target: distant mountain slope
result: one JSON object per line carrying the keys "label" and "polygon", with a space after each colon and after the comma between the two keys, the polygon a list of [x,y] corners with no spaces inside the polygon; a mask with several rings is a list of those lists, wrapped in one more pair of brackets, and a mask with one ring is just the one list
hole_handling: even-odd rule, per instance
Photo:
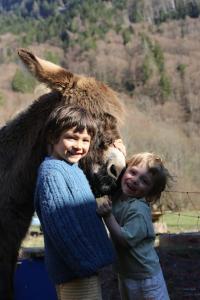
{"label": "distant mountain slope", "polygon": [[52,0],[1,0],[0,3],[0,10],[2,13],[11,12],[16,13],[20,16],[27,17],[35,17],[35,18],[52,16],[53,15],[58,11],[70,10],[75,6],[79,5],[79,4],[84,1],[78,1],[76,0],[72,1]]}
{"label": "distant mountain slope", "polygon": [[198,17],[200,12],[200,0],[109,0],[97,0],[95,1],[87,0],[22,0],[0,0],[0,12],[15,12],[19,15],[26,17],[46,17],[54,15],[57,11],[62,12],[69,11],[74,9],[78,12],[81,12],[81,6],[88,5],[90,6],[91,10],[95,8],[96,4],[103,6],[111,7],[115,9],[119,9],[126,12],[131,22],[146,21],[163,21],[169,18],[183,18],[187,15],[191,17]]}
{"label": "distant mountain slope", "polygon": [[21,44],[27,45],[36,42],[40,43],[53,39],[58,45],[59,43],[65,48],[77,43],[82,44],[84,49],[94,48],[97,40],[104,38],[106,33],[112,29],[118,34],[122,36],[124,43],[128,42],[132,33],[132,25],[136,23],[146,21],[152,24],[158,24],[170,19],[183,19],[187,16],[194,18],[198,17],[200,13],[200,0],[110,0],[105,1],[101,0],[35,0],[0,0],[0,34],[11,32],[18,35],[23,34],[21,38]]}
{"label": "distant mountain slope", "polygon": [[151,24],[159,24],[169,19],[183,19],[187,16],[194,18],[198,17],[200,13],[200,0],[106,0],[67,0],[0,0],[0,34],[11,32],[19,36],[20,44],[26,46],[35,42],[42,43],[48,40],[52,40],[54,44],[61,45],[64,49],[78,43],[83,51],[96,47],[96,41],[104,38],[108,31],[112,30],[122,37],[125,45],[130,41],[133,30],[133,24],[146,21]]}

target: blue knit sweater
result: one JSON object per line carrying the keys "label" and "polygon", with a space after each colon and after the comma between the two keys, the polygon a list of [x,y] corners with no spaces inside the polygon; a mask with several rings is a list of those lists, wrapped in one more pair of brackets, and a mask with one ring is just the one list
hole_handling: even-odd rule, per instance
{"label": "blue knit sweater", "polygon": [[47,157],[40,166],[38,174],[35,195],[35,208],[41,223],[44,234],[45,248],[45,259],[48,272],[54,283],[57,284],[64,283],[76,278],[86,277],[95,274],[100,268],[113,262],[114,256],[112,245],[108,237],[103,223],[101,219],[96,213],[96,202],[87,180],[83,172],[76,164],[70,165],[64,161],[55,159],[51,157]]}

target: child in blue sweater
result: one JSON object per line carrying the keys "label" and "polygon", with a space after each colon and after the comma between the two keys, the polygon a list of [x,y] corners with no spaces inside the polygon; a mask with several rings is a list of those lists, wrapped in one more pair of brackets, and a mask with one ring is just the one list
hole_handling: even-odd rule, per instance
{"label": "child in blue sweater", "polygon": [[45,260],[48,273],[56,287],[58,298],[60,300],[84,299],[85,300],[101,300],[101,292],[97,274],[98,270],[104,266],[112,263],[114,258],[112,245],[108,237],[103,223],[101,219],[96,213],[96,201],[85,175],[78,165],[79,160],[83,158],[88,153],[91,141],[95,137],[96,131],[95,121],[90,116],[85,109],[75,106],[67,107],[60,107],[51,114],[47,122],[45,131],[47,136],[48,152],[49,154],[42,163],[39,168],[35,194],[35,207],[43,229],[45,245]]}
{"label": "child in blue sweater", "polygon": [[116,269],[119,276],[119,287],[122,300],[169,300],[168,294],[158,257],[154,248],[155,235],[152,222],[151,210],[149,205],[151,201],[155,201],[159,199],[166,186],[168,181],[171,177],[162,160],[159,156],[152,153],[145,152],[134,155],[127,163],[127,167],[121,177],[119,189],[112,198],[112,203],[110,200],[100,205],[97,211],[102,216],[109,230],[117,252],[117,260]]}

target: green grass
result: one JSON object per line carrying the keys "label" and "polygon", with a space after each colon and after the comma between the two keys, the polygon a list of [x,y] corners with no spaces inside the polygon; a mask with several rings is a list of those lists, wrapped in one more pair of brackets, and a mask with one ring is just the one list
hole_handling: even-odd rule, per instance
{"label": "green grass", "polygon": [[28,248],[31,247],[31,248],[44,247],[44,243],[43,236],[44,235],[32,236],[28,233],[31,231],[35,231],[39,233],[40,231],[39,227],[37,226],[31,226],[29,229],[29,231],[26,236],[24,240],[23,239],[22,247]]}
{"label": "green grass", "polygon": [[26,237],[23,242],[22,245],[22,247],[28,248],[31,247],[31,248],[44,247],[44,243],[43,236],[34,237],[28,236],[30,237]]}
{"label": "green grass", "polygon": [[168,231],[171,233],[193,231],[200,231],[200,211],[183,211],[181,212],[167,212],[160,218],[160,222],[165,222],[167,225]]}
{"label": "green grass", "polygon": [[[200,211],[183,211],[181,212],[167,212],[160,218],[159,222],[163,222],[167,224],[168,232],[171,233],[196,231],[200,231]],[[28,233],[22,244],[22,247],[42,247],[44,246],[43,235],[35,236],[30,236]],[[38,231],[39,233],[39,227],[35,226],[33,226],[28,230],[31,231]]]}

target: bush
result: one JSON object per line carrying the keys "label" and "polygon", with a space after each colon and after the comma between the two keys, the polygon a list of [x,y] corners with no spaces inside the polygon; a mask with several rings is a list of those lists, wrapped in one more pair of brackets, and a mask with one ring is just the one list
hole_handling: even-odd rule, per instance
{"label": "bush", "polygon": [[127,5],[127,0],[113,0],[112,3],[114,7],[121,10],[125,8],[124,7]]}
{"label": "bush", "polygon": [[183,77],[184,79],[185,74],[186,66],[187,68],[186,64],[180,64],[182,63],[178,64],[176,68],[177,72],[179,72],[179,73],[182,79]]}
{"label": "bush", "polygon": [[45,59],[53,63],[58,65],[60,64],[60,60],[59,56],[55,53],[53,53],[50,51],[45,51],[44,55]]}
{"label": "bush", "polygon": [[164,68],[164,56],[163,51],[160,45],[156,42],[155,45],[154,45],[152,50],[155,62],[160,72],[163,72]]}
{"label": "bush", "polygon": [[132,5],[129,6],[129,18],[130,22],[135,23],[144,21],[144,1],[142,0],[137,0],[133,2]]}
{"label": "bush", "polygon": [[152,76],[153,72],[151,65],[150,57],[146,55],[144,59],[143,65],[142,66],[143,80],[143,84],[144,84],[148,81],[151,76]]}
{"label": "bush", "polygon": [[171,86],[171,82],[168,76],[163,72],[161,75],[159,83],[159,85],[161,89],[161,93],[163,97],[163,98],[167,98],[171,94],[172,90]]}
{"label": "bush", "polygon": [[130,28],[124,28],[122,31],[123,42],[125,46],[128,42],[130,42],[133,32],[132,27],[128,27]]}
{"label": "bush", "polygon": [[122,79],[122,83],[125,88],[125,91],[129,93],[131,96],[132,94],[132,93],[135,89],[135,85],[133,77],[133,73],[132,72],[130,69],[127,69],[124,73]]}
{"label": "bush", "polygon": [[36,80],[28,73],[24,74],[21,70],[17,70],[15,74],[11,83],[11,84],[13,91],[25,93],[32,92],[34,89],[36,85]]}

